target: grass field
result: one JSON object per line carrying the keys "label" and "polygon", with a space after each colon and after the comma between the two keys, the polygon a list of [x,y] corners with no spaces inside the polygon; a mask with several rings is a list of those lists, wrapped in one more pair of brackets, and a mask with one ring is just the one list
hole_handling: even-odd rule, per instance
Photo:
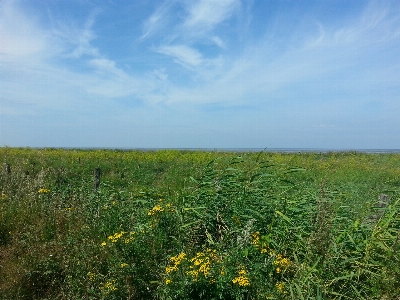
{"label": "grass field", "polygon": [[[138,151],[31,149],[0,148],[0,158],[3,165],[0,175],[0,299],[400,299],[400,154],[363,154],[354,152],[285,154],[279,153],[233,153],[165,150],[159,151]],[[100,186],[94,189],[94,168],[101,169]]]}

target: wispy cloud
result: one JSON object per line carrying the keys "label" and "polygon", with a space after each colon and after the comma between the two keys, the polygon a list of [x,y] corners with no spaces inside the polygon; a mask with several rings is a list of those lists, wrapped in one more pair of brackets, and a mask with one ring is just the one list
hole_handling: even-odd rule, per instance
{"label": "wispy cloud", "polygon": [[[204,63],[209,64],[215,64],[211,61],[217,56],[214,50],[213,57],[209,57],[210,53],[206,50],[216,46],[220,50],[226,49],[226,44],[222,38],[215,31],[221,23],[231,18],[240,7],[240,2],[237,0],[203,0],[199,1],[165,1],[143,24],[144,32],[141,39],[147,38],[151,35],[159,37],[159,46],[150,48],[159,53],[176,58],[175,62],[185,68],[198,67]],[[175,19],[172,22],[172,9],[179,11],[179,14],[174,14]]]}
{"label": "wispy cloud", "polygon": [[218,47],[225,49],[226,47],[225,43],[224,42],[220,37],[216,36],[212,36],[211,39]]}
{"label": "wispy cloud", "polygon": [[156,49],[157,52],[170,56],[174,57],[176,62],[180,64],[185,67],[194,67],[199,66],[202,62],[203,61],[202,56],[198,51],[190,47],[183,45],[174,45],[172,46],[162,46]]}
{"label": "wispy cloud", "polygon": [[188,15],[184,22],[183,26],[188,27],[192,30],[211,30],[215,26],[229,18],[233,14],[235,10],[239,8],[239,4],[240,4],[238,0],[202,0],[198,1],[190,2],[187,8],[188,12]]}
{"label": "wispy cloud", "polygon": [[116,62],[109,59],[101,58],[97,58],[95,59],[91,59],[88,64],[92,66],[101,73],[110,74],[116,75],[122,77],[127,75],[124,71],[116,67]]}
{"label": "wispy cloud", "polygon": [[140,40],[148,38],[154,35],[158,35],[164,32],[167,28],[170,29],[170,24],[172,16],[171,10],[177,3],[177,1],[172,0],[170,1],[165,1],[152,13],[150,17],[146,19],[142,26],[143,28],[143,35],[139,38]]}
{"label": "wispy cloud", "polygon": [[0,54],[1,55],[0,60],[5,61],[9,61],[18,58],[42,54],[46,50],[48,50],[49,45],[48,37],[45,31],[38,28],[36,23],[32,18],[28,18],[16,8],[11,1],[2,1],[0,4],[0,37],[1,41]]}
{"label": "wispy cloud", "polygon": [[69,22],[57,22],[58,27],[53,28],[52,33],[54,37],[58,39],[58,43],[62,45],[64,50],[63,56],[77,59],[83,56],[87,56],[100,57],[101,55],[99,49],[93,46],[92,43],[97,37],[97,36],[92,28],[96,21],[96,17],[100,14],[100,10],[94,9],[89,15],[86,19],[83,24],[79,24],[76,20],[69,20]]}

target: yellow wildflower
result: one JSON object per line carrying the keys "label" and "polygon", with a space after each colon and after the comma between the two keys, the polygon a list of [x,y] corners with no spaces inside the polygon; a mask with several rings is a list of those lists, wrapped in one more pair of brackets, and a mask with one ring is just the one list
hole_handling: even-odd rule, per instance
{"label": "yellow wildflower", "polygon": [[128,234],[130,234],[130,237],[125,238],[124,241],[125,244],[128,244],[135,239],[134,238],[135,233],[136,232],[132,231]]}
{"label": "yellow wildflower", "polygon": [[[252,243],[255,247],[257,249],[263,254],[268,252],[268,247],[266,243],[265,242],[261,243],[260,241],[261,237],[260,232],[257,231],[252,234]],[[270,251],[272,251],[271,249]]]}
{"label": "yellow wildflower", "polygon": [[187,255],[183,252],[182,251],[179,255],[171,257],[170,260],[175,263],[176,266],[180,264],[182,260],[184,260],[186,256]]}
{"label": "yellow wildflower", "polygon": [[106,246],[107,244],[104,240],[101,244],[102,247]]}
{"label": "yellow wildflower", "polygon": [[152,216],[156,214],[157,213],[164,211],[164,208],[162,206],[158,205],[154,206],[148,213],[149,216]]}
{"label": "yellow wildflower", "polygon": [[168,284],[172,282],[172,280],[167,278],[165,281],[165,284]]}
{"label": "yellow wildflower", "polygon": [[210,262],[208,259],[206,262],[199,267],[199,272],[203,273],[206,277],[207,276],[209,275],[210,267]]}
{"label": "yellow wildflower", "polygon": [[235,277],[232,281],[234,284],[238,284],[240,286],[249,286],[250,284],[250,283],[249,279],[245,276],[237,276],[239,277]]}
{"label": "yellow wildflower", "polygon": [[196,281],[197,281],[198,276],[199,272],[196,270],[190,270],[192,271],[187,271],[186,274],[192,276],[193,280]]}
{"label": "yellow wildflower", "polygon": [[39,194],[44,193],[48,193],[51,191],[48,189],[42,188],[38,190],[38,192]]}
{"label": "yellow wildflower", "polygon": [[285,268],[289,267],[291,264],[291,262],[289,258],[284,258],[281,254],[277,254],[275,259],[273,263],[275,266]]}
{"label": "yellow wildflower", "polygon": [[121,263],[120,267],[123,268],[129,265],[126,263]]}
{"label": "yellow wildflower", "polygon": [[168,274],[174,271],[177,271],[178,270],[177,266],[170,266],[166,267],[166,273]]}
{"label": "yellow wildflower", "polygon": [[108,237],[108,238],[111,242],[116,243],[125,233],[126,232],[122,231],[119,233],[115,233],[115,234]]}
{"label": "yellow wildflower", "polygon": [[100,287],[100,288],[105,294],[109,294],[112,291],[118,290],[117,289],[115,285],[116,281],[114,278],[114,280],[108,281],[107,282],[102,284]]}
{"label": "yellow wildflower", "polygon": [[239,276],[238,276],[231,280],[234,284],[238,284],[240,286],[248,286],[250,285],[250,281],[248,277],[244,275],[248,274],[247,273],[245,269],[240,269],[238,273]]}
{"label": "yellow wildflower", "polygon": [[275,285],[278,291],[281,292],[284,290],[285,284],[284,282],[277,282],[279,283],[275,283],[277,284]]}
{"label": "yellow wildflower", "polygon": [[174,210],[174,209],[170,203],[169,203],[165,205],[167,206],[165,207],[169,210],[167,211],[173,212]]}
{"label": "yellow wildflower", "polygon": [[185,259],[186,259],[186,254],[183,252],[181,252],[181,253],[175,256],[170,257],[170,260],[173,264],[173,266],[167,266],[165,270],[166,273],[168,274],[172,272],[177,271],[178,269],[179,264]]}
{"label": "yellow wildflower", "polygon": [[259,246],[260,234],[260,232],[256,231],[258,232],[254,232],[252,235],[252,239],[253,238],[252,244],[256,246],[256,247]]}
{"label": "yellow wildflower", "polygon": [[204,261],[202,259],[195,258],[191,260],[195,266],[201,265],[200,264]]}
{"label": "yellow wildflower", "polygon": [[92,272],[88,272],[87,275],[87,276],[90,281],[94,281],[96,277],[96,274]]}

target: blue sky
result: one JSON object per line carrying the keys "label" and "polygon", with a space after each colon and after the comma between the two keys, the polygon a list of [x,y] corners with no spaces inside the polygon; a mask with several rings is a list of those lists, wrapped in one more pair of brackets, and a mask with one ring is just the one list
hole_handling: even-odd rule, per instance
{"label": "blue sky", "polygon": [[400,148],[400,6],[398,1],[298,0],[166,0],[107,1],[103,0],[1,0],[0,5],[0,146],[61,147],[196,148],[321,148],[347,149],[380,148]]}

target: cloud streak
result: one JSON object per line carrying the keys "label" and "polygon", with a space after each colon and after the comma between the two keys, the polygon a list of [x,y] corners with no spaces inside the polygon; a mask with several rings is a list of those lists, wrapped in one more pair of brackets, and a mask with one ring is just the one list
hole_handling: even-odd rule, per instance
{"label": "cloud streak", "polygon": [[187,8],[188,12],[188,15],[184,22],[183,26],[187,27],[192,30],[210,31],[217,25],[231,17],[235,10],[239,8],[239,2],[236,0],[222,0],[218,1],[208,0],[202,0],[194,2],[188,2],[190,3]]}
{"label": "cloud streak", "polygon": [[174,45],[172,46],[163,46],[159,47],[156,51],[163,54],[174,57],[176,62],[184,67],[195,67],[201,65],[203,61],[202,56],[198,51],[192,48],[185,45]]}

